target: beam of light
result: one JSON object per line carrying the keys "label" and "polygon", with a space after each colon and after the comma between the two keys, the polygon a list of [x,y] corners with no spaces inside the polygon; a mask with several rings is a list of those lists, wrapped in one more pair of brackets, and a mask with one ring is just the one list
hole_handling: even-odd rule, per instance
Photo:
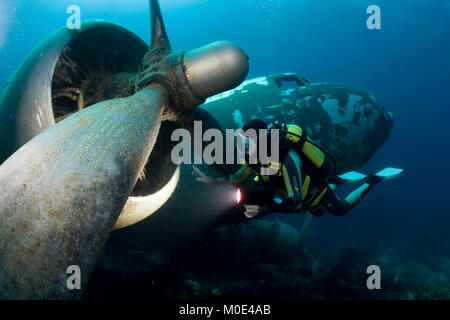
{"label": "beam of light", "polygon": [[115,230],[127,227],[137,223],[149,217],[164,205],[172,195],[180,179],[180,167],[177,168],[170,180],[165,186],[155,193],[144,197],[129,197],[125,206],[114,227]]}
{"label": "beam of light", "polygon": [[239,203],[241,202],[241,192],[239,188],[236,193],[236,202]]}

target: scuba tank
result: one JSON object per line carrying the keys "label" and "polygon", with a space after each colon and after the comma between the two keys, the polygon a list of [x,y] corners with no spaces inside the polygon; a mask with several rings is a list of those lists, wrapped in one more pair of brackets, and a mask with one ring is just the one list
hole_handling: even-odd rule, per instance
{"label": "scuba tank", "polygon": [[299,155],[304,163],[305,166],[308,167],[325,178],[332,179],[336,176],[337,168],[335,159],[321,147],[314,143],[308,136],[301,127],[293,124],[287,124],[276,121],[268,125],[268,134],[270,134],[272,129],[277,129],[284,133],[285,138],[280,143],[280,159],[283,159],[283,156],[286,155],[289,149],[295,150]]}

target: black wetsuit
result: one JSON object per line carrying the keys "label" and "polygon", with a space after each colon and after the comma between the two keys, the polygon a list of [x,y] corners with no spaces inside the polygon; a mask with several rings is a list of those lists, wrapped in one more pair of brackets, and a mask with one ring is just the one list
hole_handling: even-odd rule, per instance
{"label": "black wetsuit", "polygon": [[[261,195],[250,198],[259,199],[247,204],[254,204],[269,203],[269,212],[295,213],[306,210],[316,216],[322,216],[325,212],[338,216],[342,216],[352,209],[356,203],[351,204],[345,200],[339,198],[329,184],[337,178],[335,174],[336,168],[329,156],[308,139],[301,128],[295,125],[286,125],[284,131],[285,135],[280,135],[280,157],[281,161],[278,165],[279,174],[267,177],[259,175],[261,164],[253,165],[244,165],[238,172],[228,178],[230,184],[240,185],[251,176],[258,176],[258,180],[263,181],[263,186],[247,188],[242,187],[246,192]],[[269,195],[281,198],[281,203],[274,202]],[[361,197],[365,195],[374,186],[370,185]],[[284,195],[279,191],[284,189]]]}

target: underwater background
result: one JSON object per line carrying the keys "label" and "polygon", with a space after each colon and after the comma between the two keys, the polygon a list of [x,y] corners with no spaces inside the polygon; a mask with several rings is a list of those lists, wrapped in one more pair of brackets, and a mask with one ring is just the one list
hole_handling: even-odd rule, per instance
{"label": "underwater background", "polygon": [[[277,266],[265,261],[263,257],[251,257],[241,252],[243,244],[220,243],[210,237],[206,243],[195,228],[176,239],[152,238],[151,220],[121,231],[114,232],[86,291],[86,298],[127,298],[134,297],[207,299],[225,297],[243,298],[394,299],[450,299],[450,205],[449,201],[450,159],[449,129],[450,111],[450,2],[445,0],[386,0],[382,1],[340,0],[160,0],[167,30],[174,49],[192,49],[219,39],[230,40],[240,45],[250,57],[250,78],[276,73],[293,72],[314,82],[342,82],[366,88],[373,92],[379,103],[394,114],[395,120],[390,139],[361,171],[372,172],[389,166],[405,169],[404,173],[394,180],[379,185],[353,210],[345,217],[324,216],[313,221],[305,242],[297,254],[295,266]],[[66,8],[73,3],[81,7],[82,19],[102,19],[119,23],[149,42],[148,3],[144,0],[103,1],[71,0],[0,0],[0,79],[6,80],[36,45],[53,31],[65,25],[67,17]],[[365,286],[366,267],[373,264],[380,265],[382,272],[382,290],[370,292]],[[366,8],[373,4],[381,6],[382,30],[368,30]],[[196,183],[193,178],[192,186],[178,186],[192,189],[192,202],[202,203],[205,211],[211,201],[206,193],[196,194]],[[301,224],[303,215],[273,217],[298,228]],[[158,215],[179,210],[181,204],[169,202]],[[185,251],[182,255],[167,257],[167,252]]]}

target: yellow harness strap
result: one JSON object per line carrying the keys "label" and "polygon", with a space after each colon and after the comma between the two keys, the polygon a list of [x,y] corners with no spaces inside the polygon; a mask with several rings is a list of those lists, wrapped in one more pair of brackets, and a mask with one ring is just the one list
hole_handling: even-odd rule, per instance
{"label": "yellow harness strap", "polygon": [[308,194],[310,181],[311,179],[309,175],[306,175],[306,176],[303,183],[302,190],[302,200],[306,200],[305,199],[307,195]]}
{"label": "yellow harness strap", "polygon": [[324,188],[317,198],[314,201],[311,205],[311,207],[314,207],[318,205],[322,199],[328,189],[328,187],[327,187],[325,188]]}
{"label": "yellow harness strap", "polygon": [[[305,155],[316,167],[321,168],[325,161],[325,156],[321,150],[313,145],[308,140],[308,136],[306,136],[306,140],[303,146],[302,151]],[[295,143],[298,143],[303,135],[303,130],[299,126],[291,124],[286,125],[288,133],[287,131],[286,135],[287,139]]]}

